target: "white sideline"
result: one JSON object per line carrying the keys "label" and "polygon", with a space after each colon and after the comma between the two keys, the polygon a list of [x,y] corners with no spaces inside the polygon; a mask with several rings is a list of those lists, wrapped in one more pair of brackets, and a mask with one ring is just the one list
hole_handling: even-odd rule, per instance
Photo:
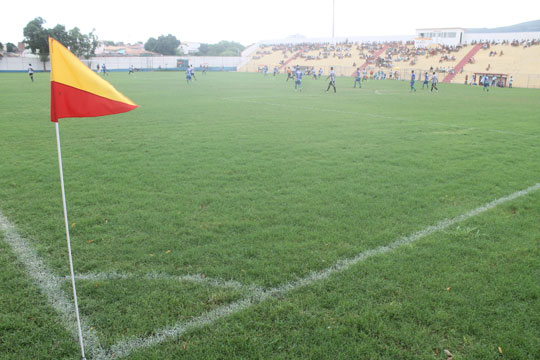
{"label": "white sideline", "polygon": [[[48,302],[60,316],[62,325],[67,329],[74,339],[78,339],[78,332],[73,301],[67,297],[65,292],[61,289],[62,281],[50,271],[24,238],[19,235],[14,225],[0,212],[0,230],[4,231],[4,239],[14,252],[18,259],[25,267],[28,274],[37,284],[42,293],[45,295]],[[95,332],[81,318],[83,335],[87,349],[92,358],[102,358],[105,353]]]}
{"label": "white sideline", "polygon": [[173,326],[166,327],[147,337],[133,338],[118,342],[110,348],[107,356],[99,359],[110,359],[124,357],[137,350],[146,348],[162,342],[170,338],[177,337],[190,330],[200,328],[210,324],[246,309],[269,298],[282,296],[297,289],[328,278],[333,275],[344,272],[356,264],[374,256],[390,252],[402,246],[410,244],[422,238],[483,213],[501,204],[526,195],[540,189],[540,182],[530,187],[495,200],[459,216],[451,219],[446,219],[407,236],[399,238],[390,244],[365,251],[352,258],[340,260],[325,270],[312,272],[307,276],[296,281],[287,283],[274,288],[263,291],[257,291],[245,298],[230,304],[217,308],[186,323],[178,323]]}

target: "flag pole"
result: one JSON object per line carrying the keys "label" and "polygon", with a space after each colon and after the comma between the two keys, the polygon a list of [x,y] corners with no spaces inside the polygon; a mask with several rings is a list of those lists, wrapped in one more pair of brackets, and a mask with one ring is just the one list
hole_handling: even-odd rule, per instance
{"label": "flag pole", "polygon": [[71,247],[70,242],[69,225],[67,213],[66,200],[64,186],[63,171],[61,151],[60,141],[59,126],[58,122],[56,122],[56,134],[60,176],[64,216],[68,250],[70,270],[74,301],[78,330],[78,334],[80,346],[81,350],[82,360],[86,360],[83,341],[77,298],[73,265]]}

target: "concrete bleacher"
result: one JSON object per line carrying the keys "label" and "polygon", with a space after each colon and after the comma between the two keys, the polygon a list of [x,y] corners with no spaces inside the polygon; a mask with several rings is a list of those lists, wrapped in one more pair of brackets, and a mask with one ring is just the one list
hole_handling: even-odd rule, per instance
{"label": "concrete bleacher", "polygon": [[280,67],[294,56],[301,48],[300,46],[289,46],[291,47],[283,46],[269,45],[267,46],[262,46],[251,55],[250,61],[240,68],[239,71],[250,72],[257,72],[264,65],[268,66],[270,73],[275,66]]}
{"label": "concrete bleacher", "polygon": [[[506,74],[513,76],[514,80],[514,86],[519,87],[539,87],[540,77],[540,46],[537,45],[528,47],[520,46],[502,45],[492,45],[488,48],[480,50],[474,57],[474,63],[467,64],[464,68],[464,72],[460,74],[454,79],[454,83],[464,83],[466,76],[470,77],[474,73]],[[496,52],[496,55],[490,57],[490,52]],[[503,55],[500,55],[502,50]]]}
{"label": "concrete bleacher", "polygon": [[[276,65],[283,74],[287,66],[313,67],[316,71],[321,67],[326,75],[332,66],[338,76],[351,76],[357,67],[361,67],[365,64],[368,73],[382,71],[387,75],[392,74],[392,78],[408,79],[411,70],[421,73],[428,71],[437,71],[441,81],[445,79],[452,83],[465,83],[465,76],[469,79],[474,73],[505,74],[513,76],[515,87],[533,87],[540,88],[540,45],[534,42],[530,43],[522,42],[514,46],[509,43],[485,46],[474,54],[471,62],[461,60],[467,60],[467,55],[476,47],[472,44],[456,47],[445,47],[433,45],[425,49],[416,49],[412,43],[392,42],[387,42],[383,44],[359,44],[350,42],[332,45],[328,43],[309,44],[261,46],[255,55],[256,59],[251,59],[240,71],[256,72],[262,65],[267,65],[270,72]],[[381,53],[378,61],[373,55],[378,53],[385,45],[387,49]],[[497,52],[497,56],[489,56],[490,51]],[[461,70],[460,61],[465,64]],[[452,72],[454,76],[447,76]]]}
{"label": "concrete bleacher", "polygon": [[[267,65],[270,70],[275,66],[281,67],[281,72],[285,71],[286,67],[298,66],[305,67],[312,67],[316,69],[322,68],[326,75],[332,66],[338,76],[347,76],[351,74],[353,70],[367,63],[368,67],[374,66],[376,58],[376,54],[385,48],[384,44],[369,45],[365,44],[339,43],[334,45],[326,43],[322,44],[312,44],[298,45],[284,52],[282,49],[272,51],[272,46],[262,46],[259,51],[254,55],[256,57],[238,71],[256,72],[262,65]],[[282,63],[290,62],[283,68]]]}

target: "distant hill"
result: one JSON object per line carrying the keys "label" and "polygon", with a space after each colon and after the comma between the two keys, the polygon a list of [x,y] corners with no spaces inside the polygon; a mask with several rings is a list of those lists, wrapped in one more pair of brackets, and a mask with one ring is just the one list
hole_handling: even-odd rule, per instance
{"label": "distant hill", "polygon": [[490,28],[477,28],[467,29],[467,32],[472,33],[496,33],[519,32],[540,32],[540,20],[534,20],[536,21],[531,21],[518,24],[510,26],[494,28],[488,29]]}

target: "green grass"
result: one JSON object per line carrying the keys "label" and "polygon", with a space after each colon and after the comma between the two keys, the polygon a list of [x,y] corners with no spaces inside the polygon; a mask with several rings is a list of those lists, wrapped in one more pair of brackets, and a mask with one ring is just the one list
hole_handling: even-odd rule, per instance
{"label": "green grass", "polygon": [[[539,182],[540,106],[537,89],[497,89],[485,94],[480,87],[440,84],[440,93],[408,93],[408,82],[368,81],[362,89],[352,89],[354,78],[338,78],[338,94],[325,93],[327,82],[305,78],[303,92],[294,92],[292,82],[256,74],[210,73],[187,86],[182,73],[111,73],[108,80],[141,107],[129,113],[100,118],[59,120],[75,270],[79,273],[136,274],[127,280],[78,280],[80,311],[106,348],[129,336],[143,337],[247,296],[244,290],[187,282],[151,281],[143,277],[151,272],[175,276],[194,274],[268,288],[275,287],[390,242]],[[443,349],[449,349],[457,359],[540,359],[540,220],[539,193],[532,193],[405,247],[368,260],[326,280],[261,303],[239,313],[131,355],[133,359],[220,358],[329,358],[446,359]],[[0,211],[12,222],[57,276],[66,276],[68,272],[54,127],[49,121],[49,75],[38,73],[34,84],[23,74],[0,74]],[[3,276],[0,306],[0,359],[78,358],[77,342],[64,329],[8,246],[0,242],[0,270]],[[40,324],[28,321],[36,311],[40,313]]]}

